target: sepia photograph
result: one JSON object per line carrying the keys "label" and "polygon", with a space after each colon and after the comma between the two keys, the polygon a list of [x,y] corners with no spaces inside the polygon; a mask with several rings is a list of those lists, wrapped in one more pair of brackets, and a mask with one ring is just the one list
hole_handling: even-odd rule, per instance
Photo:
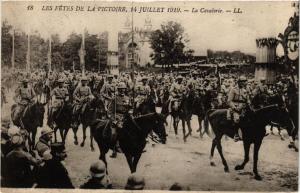
{"label": "sepia photograph", "polygon": [[299,1],[148,1],[26,1],[1,1],[1,192],[53,191],[72,189],[131,190],[188,191],[289,192],[298,192],[299,146],[298,142],[299,92]]}

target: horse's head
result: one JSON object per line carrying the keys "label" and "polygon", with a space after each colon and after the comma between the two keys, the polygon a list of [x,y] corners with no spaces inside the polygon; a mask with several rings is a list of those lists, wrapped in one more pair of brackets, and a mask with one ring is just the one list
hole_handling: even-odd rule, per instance
{"label": "horse's head", "polygon": [[100,98],[96,97],[94,98],[89,102],[87,110],[88,110],[89,117],[92,119],[101,117],[102,116],[106,115],[105,107],[104,103]]}
{"label": "horse's head", "polygon": [[45,107],[44,107],[46,103],[41,103],[38,101],[32,105],[32,112],[37,123],[37,126],[41,127],[43,126],[43,122],[45,110]]}
{"label": "horse's head", "polygon": [[154,123],[154,127],[153,129],[154,133],[158,135],[159,139],[160,142],[164,144],[165,144],[167,139],[166,138],[167,136],[165,126],[166,121],[164,116],[161,114],[155,113],[154,120],[153,125]]}

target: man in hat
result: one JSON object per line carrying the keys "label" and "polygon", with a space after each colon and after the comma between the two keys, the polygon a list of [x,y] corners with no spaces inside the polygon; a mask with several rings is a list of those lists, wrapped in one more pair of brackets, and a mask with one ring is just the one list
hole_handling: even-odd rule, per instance
{"label": "man in hat", "polygon": [[58,86],[51,92],[52,104],[49,112],[48,123],[52,128],[55,128],[56,126],[55,120],[62,108],[65,102],[68,102],[69,98],[69,94],[68,90],[64,87],[64,81],[62,78],[58,80]]}
{"label": "man in hat", "polygon": [[73,120],[72,127],[78,127],[80,116],[81,115],[84,113],[86,106],[87,103],[95,97],[92,94],[90,87],[87,85],[88,81],[87,77],[85,76],[84,75],[81,79],[81,85],[77,86],[73,94],[73,99],[74,97],[75,102],[73,110]]}
{"label": "man in hat", "polygon": [[240,117],[245,113],[245,106],[246,108],[247,104],[250,104],[249,99],[249,97],[245,88],[247,79],[246,78],[245,76],[240,76],[237,83],[237,86],[231,89],[228,96],[228,104],[229,108],[227,114],[227,119],[231,121],[231,117],[233,117],[234,126],[235,134],[234,139],[236,143],[238,141],[241,140],[241,139],[238,133]]}
{"label": "man in hat", "polygon": [[30,87],[28,85],[28,81],[26,78],[22,80],[22,85],[16,89],[15,93],[14,100],[17,104],[16,111],[15,109],[16,115],[16,119],[21,121],[21,120],[24,116],[28,108],[28,106],[34,102],[35,94],[34,90]]}
{"label": "man in hat", "polygon": [[48,150],[43,153],[44,161],[45,162],[41,170],[38,172],[37,177],[38,187],[41,188],[50,188],[63,189],[67,189],[74,188],[71,181],[67,170],[63,164],[62,162],[66,157],[65,147],[64,144],[60,143],[52,143],[51,146],[51,155],[48,154],[49,150]]}
{"label": "man in hat", "polygon": [[13,150],[8,153],[5,159],[5,170],[8,172],[5,172],[4,181],[1,185],[5,187],[24,188],[31,188],[34,182],[34,177],[33,172],[30,166],[34,166],[38,167],[41,162],[41,161],[37,160],[29,153],[25,151],[24,152],[25,146],[25,141],[19,129],[15,129],[15,131],[11,131],[10,134],[10,140]]}
{"label": "man in hat", "polygon": [[135,108],[138,109],[140,105],[141,104],[145,101],[150,94],[151,89],[150,88],[148,84],[147,85],[148,77],[144,76],[141,81],[142,81],[142,84],[136,86],[135,91],[136,95],[135,100]]}
{"label": "man in hat", "polygon": [[53,136],[53,132],[54,132],[51,128],[47,127],[44,127],[41,132],[41,135],[38,142],[36,144],[35,148],[37,151],[40,157],[43,157],[43,153],[48,150],[51,150],[51,141]]}
{"label": "man in hat", "polygon": [[171,86],[170,91],[169,104],[168,109],[170,113],[172,110],[171,108],[174,102],[174,101],[178,100],[182,100],[181,99],[185,92],[185,87],[182,83],[183,79],[184,78],[180,75],[176,78],[177,82],[174,82]]}
{"label": "man in hat", "polygon": [[114,82],[113,81],[113,77],[114,79],[113,75],[108,75],[106,80],[107,80],[102,87],[100,91],[101,95],[103,96],[106,110],[107,110],[111,107],[109,107],[113,100],[115,96],[116,88],[116,86]]}
{"label": "man in hat", "polygon": [[79,187],[82,189],[104,189],[106,188],[104,184],[103,183],[103,178],[105,177],[106,173],[106,167],[103,161],[101,160],[98,161],[94,163],[90,166],[90,172],[91,178],[86,182]]}

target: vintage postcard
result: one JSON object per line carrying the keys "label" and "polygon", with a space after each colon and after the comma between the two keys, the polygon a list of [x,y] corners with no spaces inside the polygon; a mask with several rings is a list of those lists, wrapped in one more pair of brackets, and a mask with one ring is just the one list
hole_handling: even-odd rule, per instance
{"label": "vintage postcard", "polygon": [[156,1],[150,2],[126,1],[1,1],[1,192],[50,191],[61,191],[67,189],[97,189],[114,191],[118,190],[187,191],[298,192],[298,160],[299,34],[299,1],[229,1],[219,2],[197,1],[193,2],[175,1]]}

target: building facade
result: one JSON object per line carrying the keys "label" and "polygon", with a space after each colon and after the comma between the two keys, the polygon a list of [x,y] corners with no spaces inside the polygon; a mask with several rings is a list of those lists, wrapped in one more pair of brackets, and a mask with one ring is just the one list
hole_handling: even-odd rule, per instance
{"label": "building facade", "polygon": [[152,65],[153,63],[150,56],[152,52],[150,41],[149,39],[152,32],[152,24],[150,18],[146,18],[143,27],[141,28],[136,27],[132,28],[132,24],[128,17],[124,25],[123,31],[119,33],[119,62],[120,68],[125,69],[130,68],[133,66],[145,67],[148,65]]}

